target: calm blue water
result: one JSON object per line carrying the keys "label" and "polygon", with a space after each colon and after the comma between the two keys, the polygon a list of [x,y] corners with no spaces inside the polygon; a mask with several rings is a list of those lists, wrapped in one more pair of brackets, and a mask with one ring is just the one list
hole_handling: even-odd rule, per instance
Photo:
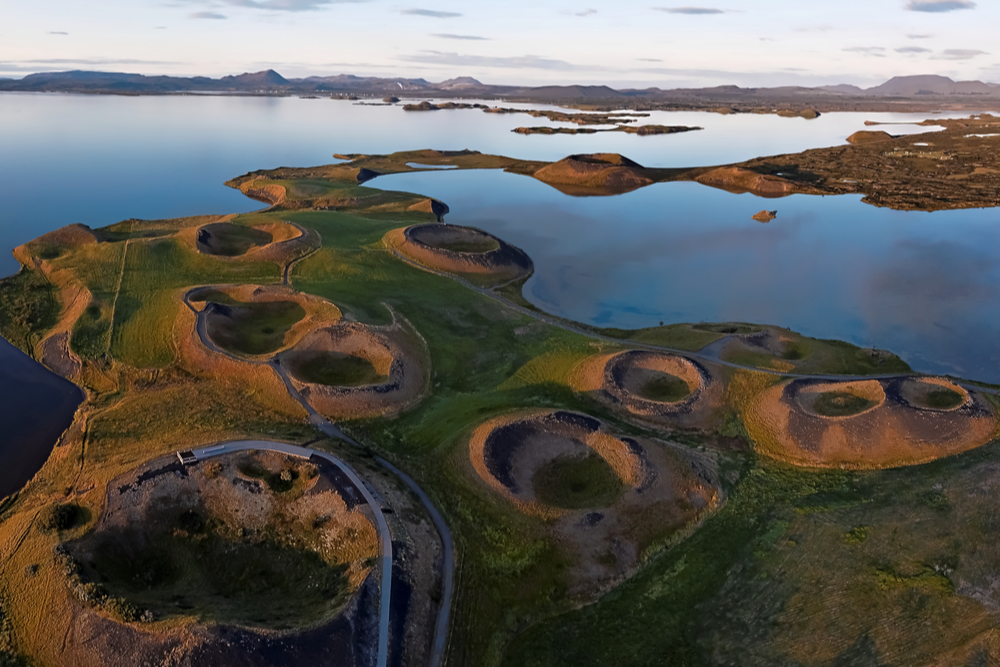
{"label": "calm blue water", "polygon": [[[330,163],[333,153],[382,153],[420,148],[471,149],[523,158],[554,160],[579,152],[620,152],[647,166],[686,166],[718,164],[842,143],[852,132],[864,128],[865,119],[922,121],[928,114],[830,114],[811,121],[759,115],[728,116],[706,113],[656,113],[640,122],[703,126],[704,132],[642,137],[621,133],[569,136],[516,135],[509,130],[522,125],[554,125],[545,120],[522,115],[485,114],[477,110],[405,112],[398,107],[356,105],[347,101],[321,99],[184,96],[136,97],[0,93],[0,181],[4,186],[4,206],[0,208],[0,276],[18,270],[9,249],[74,221],[99,227],[131,217],[146,219],[251,211],[260,205],[223,185],[226,180],[251,170],[284,166],[307,166]],[[925,128],[894,126],[892,132],[921,131]]]}
{"label": "calm blue water", "polygon": [[[446,202],[451,210],[447,222],[479,226],[524,249],[534,259],[536,271],[525,287],[526,298],[545,310],[570,319],[605,326],[639,328],[663,322],[738,321],[779,324],[812,336],[840,339],[895,351],[920,371],[956,374],[997,383],[1000,378],[1000,209],[935,212],[899,212],[863,204],[858,196],[821,197],[798,195],[776,200],[733,194],[692,183],[659,184],[615,197],[573,198],[530,178],[494,170],[405,174],[380,177],[368,185],[427,194]],[[750,218],[763,208],[779,210],[777,219],[764,225]]]}
{"label": "calm blue water", "polygon": [[[659,321],[740,320],[779,324],[810,334],[892,349],[922,370],[1000,381],[1000,311],[998,307],[1000,218],[996,212],[899,213],[871,208],[847,197],[762,200],[689,184],[658,185],[615,198],[573,199],[531,179],[495,172],[444,172],[379,178],[373,185],[419,192],[440,198],[451,206],[449,221],[482,226],[526,249],[535,261],[537,273],[526,288],[527,297],[549,311],[581,321],[618,326],[648,326]],[[522,125],[559,125],[528,116],[488,114],[477,111],[403,112],[399,107],[359,106],[346,101],[198,96],[127,97],[0,93],[0,176],[5,200],[0,210],[0,277],[19,269],[9,250],[48,231],[76,222],[98,227],[131,217],[147,219],[250,211],[260,206],[222,184],[231,177],[256,169],[330,163],[333,153],[382,153],[412,149],[471,149],[523,158],[553,160],[578,152],[619,152],[647,166],[673,167],[720,164],[838,144],[870,120],[919,122],[928,114],[829,114],[812,121],[772,116],[658,112],[639,122],[703,126],[703,132],[644,137],[616,133],[572,136],[516,135],[509,130]],[[0,340],[0,461],[11,464],[10,480],[0,477],[0,495],[16,488],[41,466],[80,398],[74,390]],[[764,226],[749,217],[764,207],[779,209],[778,219]],[[906,125],[889,128],[896,133],[925,131]]]}

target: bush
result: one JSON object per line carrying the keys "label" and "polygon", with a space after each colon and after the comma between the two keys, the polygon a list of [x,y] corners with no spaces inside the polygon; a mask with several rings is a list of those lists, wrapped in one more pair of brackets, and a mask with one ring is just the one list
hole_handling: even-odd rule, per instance
{"label": "bush", "polygon": [[78,505],[71,503],[65,504],[56,504],[45,507],[40,513],[38,518],[41,529],[46,532],[52,532],[66,530],[73,528],[79,523],[83,513]]}

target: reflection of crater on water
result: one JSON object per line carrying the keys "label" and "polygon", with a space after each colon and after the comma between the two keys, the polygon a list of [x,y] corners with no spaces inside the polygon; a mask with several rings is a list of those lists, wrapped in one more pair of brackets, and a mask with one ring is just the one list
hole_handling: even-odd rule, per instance
{"label": "reflection of crater on water", "polygon": [[781,225],[754,225],[748,216],[770,204],[750,195],[737,195],[692,183],[663,183],[615,197],[569,197],[534,179],[494,170],[389,175],[379,187],[417,192],[449,202],[451,223],[477,226],[525,250],[535,263],[535,272],[523,291],[528,300],[555,315],[602,326],[637,328],[664,322],[743,321],[781,325],[814,337],[838,339],[895,351],[919,371],[962,375],[986,381],[1000,381],[1000,287],[1000,262],[986,250],[1000,246],[1000,228],[994,224],[996,211],[977,209],[929,213],[895,211],[863,203],[858,196],[826,197],[795,195],[781,199]]}

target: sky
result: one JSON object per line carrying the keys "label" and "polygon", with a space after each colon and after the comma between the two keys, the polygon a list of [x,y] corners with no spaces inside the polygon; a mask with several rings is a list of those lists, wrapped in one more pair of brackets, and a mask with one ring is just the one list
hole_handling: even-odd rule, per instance
{"label": "sky", "polygon": [[746,86],[853,84],[870,87],[897,75],[928,74],[1000,82],[1000,49],[995,32],[1000,23],[1000,3],[996,0],[839,0],[827,3],[798,0],[704,0],[704,4],[670,4],[670,0],[619,0],[470,2],[463,0],[165,0],[0,0],[0,76],[17,78],[33,72],[79,69],[154,74],[219,76],[272,68],[287,77],[344,74],[441,80],[467,75],[492,84],[580,83],[625,86],[695,87],[731,84]]}

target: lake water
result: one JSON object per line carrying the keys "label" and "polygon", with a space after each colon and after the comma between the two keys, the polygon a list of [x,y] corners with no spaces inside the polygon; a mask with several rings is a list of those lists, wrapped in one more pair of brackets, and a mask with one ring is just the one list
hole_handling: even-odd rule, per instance
{"label": "lake water", "polygon": [[0,339],[0,430],[3,434],[0,440],[0,498],[20,490],[45,463],[54,444],[71,422],[76,409],[83,399],[82,391],[71,383],[53,374],[2,338]]}
{"label": "lake water", "polygon": [[[535,275],[525,284],[524,296],[544,310],[563,317],[602,326],[641,328],[664,322],[741,321],[778,324],[811,336],[836,339],[893,350],[921,371],[1000,381],[1000,208],[928,213],[894,211],[861,203],[860,196],[825,197],[798,195],[773,200],[733,194],[692,183],[663,183],[613,197],[571,198],[534,179],[493,170],[402,174],[379,177],[368,185],[428,194],[449,204],[448,222],[481,227],[524,249],[535,262]],[[750,218],[763,208],[778,211],[777,219],[764,225]]]}
{"label": "lake water", "polygon": [[[690,184],[658,185],[619,197],[574,199],[527,178],[496,172],[442,172],[382,177],[371,185],[415,191],[441,198],[451,206],[449,221],[483,226],[530,252],[538,271],[525,290],[530,300],[557,314],[603,325],[646,326],[659,322],[736,319],[785,325],[811,335],[842,338],[899,352],[917,368],[998,381],[997,234],[1000,218],[995,212],[899,213],[874,209],[848,197],[760,200]],[[471,149],[523,158],[553,160],[578,152],[618,152],[653,168],[711,165],[841,143],[868,120],[915,123],[930,114],[828,114],[813,120],[762,115],[656,112],[639,123],[703,126],[702,132],[642,137],[621,133],[523,136],[510,132],[517,126],[560,125],[524,115],[485,114],[477,110],[405,112],[396,106],[365,106],[325,99],[188,96],[128,97],[0,93],[0,180],[4,185],[4,205],[0,211],[0,276],[19,269],[9,250],[48,231],[76,222],[98,227],[131,217],[149,219],[251,211],[261,206],[222,184],[229,178],[256,169],[330,163],[333,153],[382,153],[411,149]],[[55,378],[7,345],[0,345],[0,428],[5,433],[2,461],[29,451],[33,458],[11,480],[24,480],[39,467],[76,406]],[[749,216],[764,207],[780,209],[778,219],[766,226],[752,221]],[[891,132],[921,132],[928,129],[898,124]]]}

